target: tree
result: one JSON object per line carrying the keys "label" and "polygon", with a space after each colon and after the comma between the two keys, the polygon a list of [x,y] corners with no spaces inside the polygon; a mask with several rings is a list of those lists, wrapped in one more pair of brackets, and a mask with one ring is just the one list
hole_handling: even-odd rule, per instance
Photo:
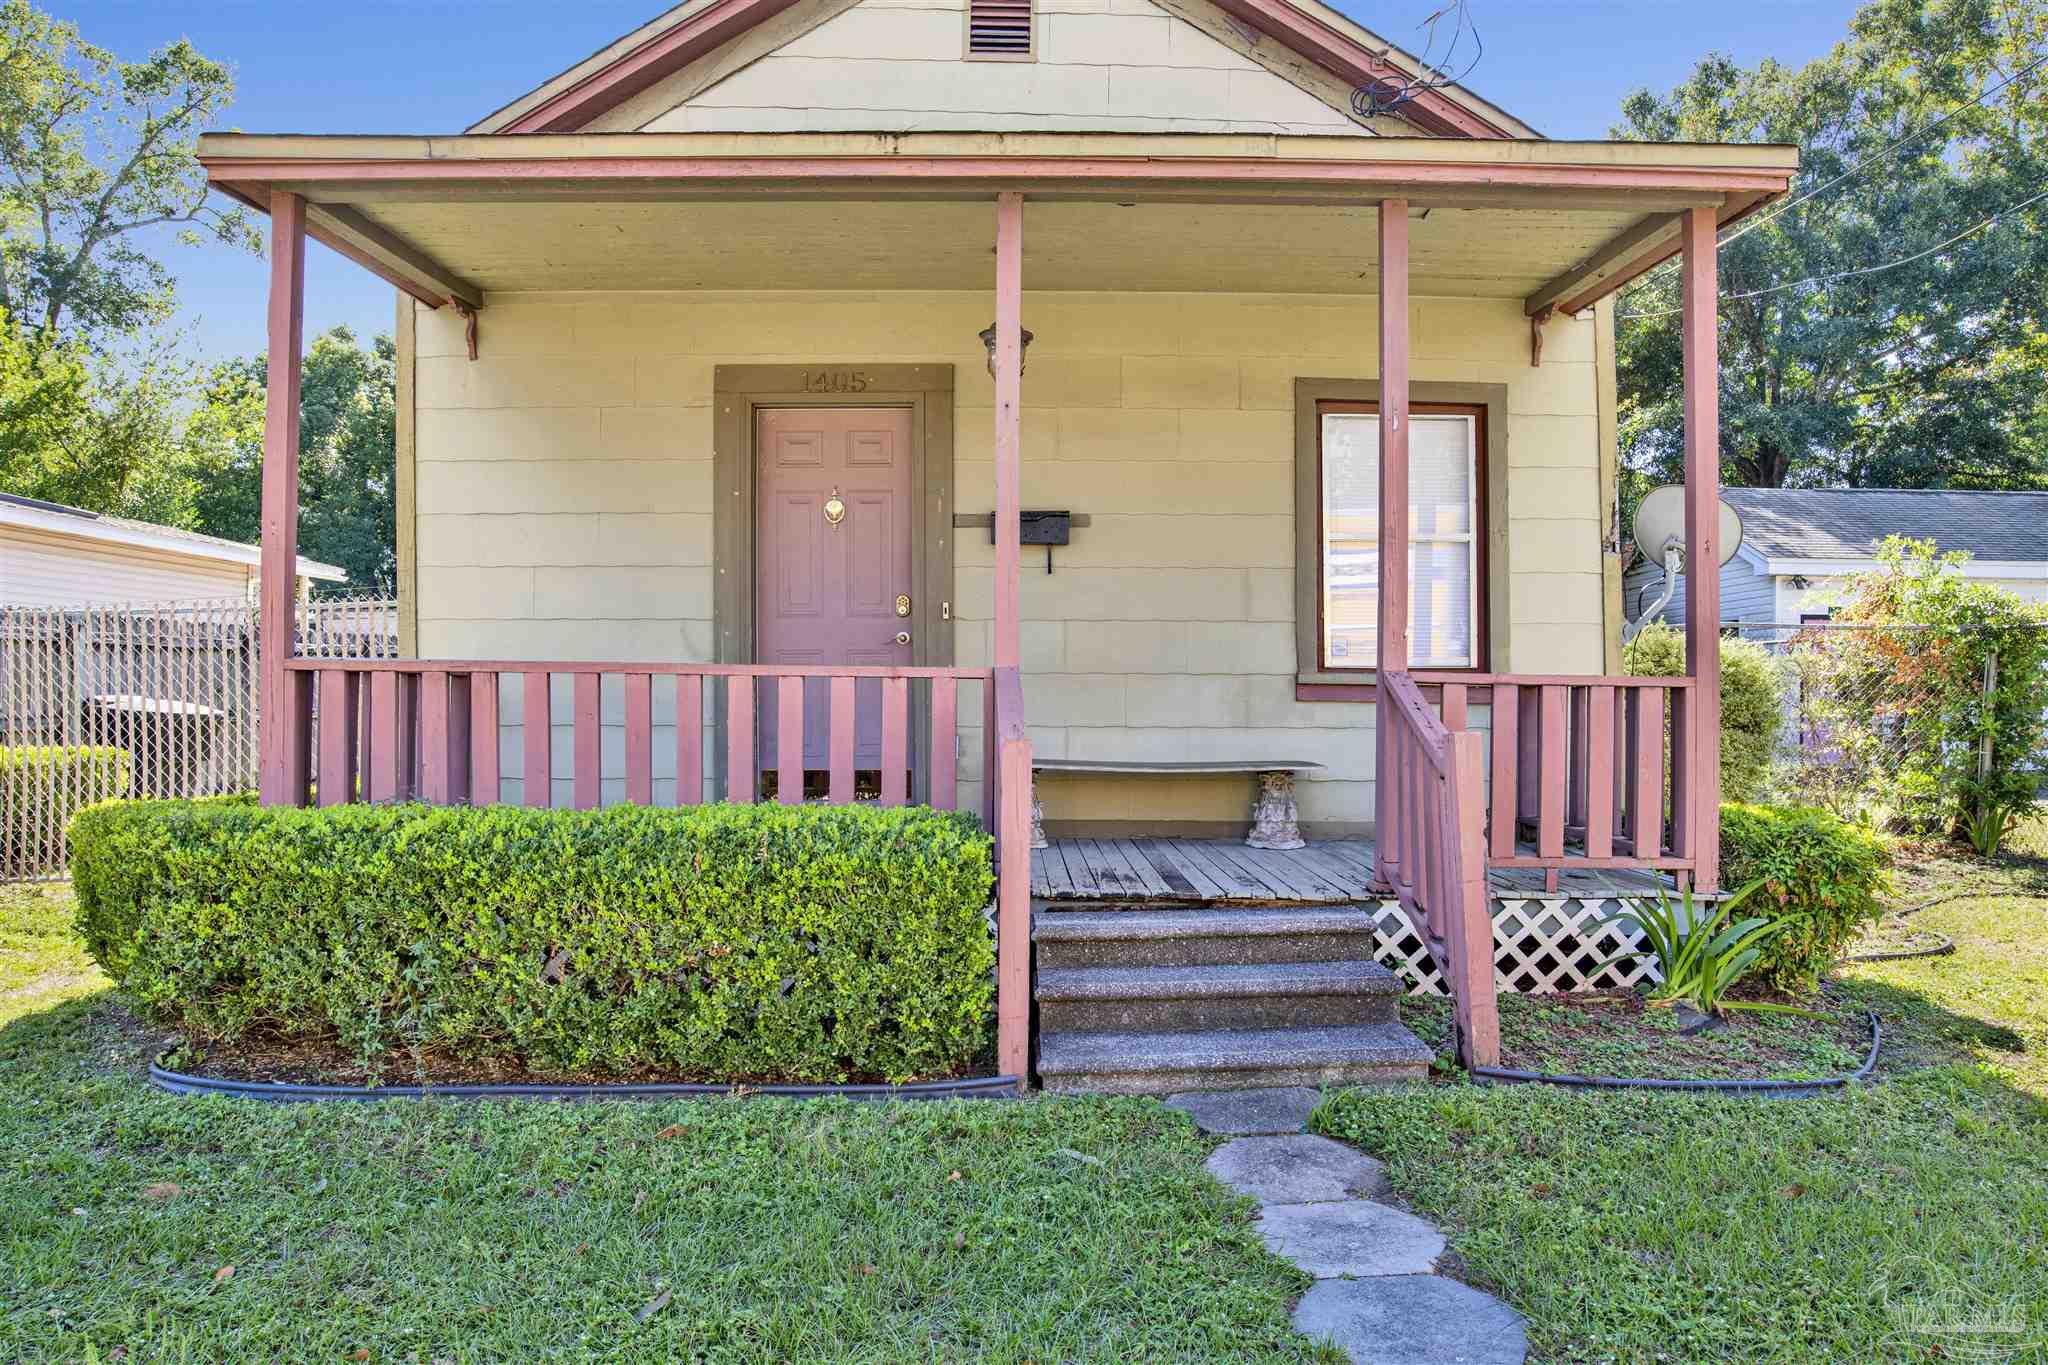
{"label": "tree", "polygon": [[197,132],[215,121],[234,96],[229,71],[180,40],[133,64],[82,41],[75,25],[53,19],[24,0],[5,0],[0,5],[0,166],[0,312],[17,319],[37,344],[69,336],[98,349],[108,340],[168,315],[172,277],[137,241],[151,229],[174,228],[187,241],[208,239],[259,252],[261,239],[243,211],[211,196],[195,154]]}
{"label": "tree", "polygon": [[131,369],[69,342],[37,343],[22,328],[0,316],[0,490],[105,512],[179,525],[189,523],[190,488],[178,468],[178,405],[184,389],[181,372],[162,357],[145,357]]}
{"label": "tree", "polygon": [[[1967,240],[1943,246],[1961,231],[2020,203],[2048,181],[2048,68],[2025,69],[2048,50],[2048,0],[1874,0],[1855,17],[1849,38],[1825,57],[1796,70],[1768,60],[1749,70],[1718,54],[1704,59],[1687,82],[1662,97],[1640,90],[1627,99],[1615,136],[1643,140],[1769,141],[1798,143],[1803,159],[1790,206],[1753,229],[1736,228],[1720,249],[1722,478],[1731,485],[2048,486],[2048,410],[2035,367],[2048,343],[2048,202],[2015,212]],[[1675,482],[1683,469],[1677,271],[1661,270],[1621,300],[1618,343],[1624,452],[1639,480]]]}
{"label": "tree", "polygon": [[[348,590],[396,590],[395,532],[396,355],[392,339],[380,335],[368,348],[359,344],[351,330],[340,325],[315,339],[303,364],[300,442],[300,553],[348,570]],[[260,537],[261,471],[267,362],[259,355],[216,366],[203,387],[202,400],[186,424],[182,442],[196,487],[193,504],[194,528],[233,539],[253,541]]]}

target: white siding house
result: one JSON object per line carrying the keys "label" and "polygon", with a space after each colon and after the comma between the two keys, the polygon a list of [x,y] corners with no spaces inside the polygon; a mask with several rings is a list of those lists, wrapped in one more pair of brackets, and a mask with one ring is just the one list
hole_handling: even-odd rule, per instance
{"label": "white siding house", "polygon": [[[2048,601],[2048,493],[1865,489],[1730,489],[1722,495],[1744,520],[1743,544],[1721,573],[1723,624],[1791,624],[1828,613],[1848,576],[1878,568],[1877,548],[1891,534],[1934,542],[1943,552],[1958,551],[1971,555],[1963,574],[2007,588],[2028,601]],[[1625,575],[1624,614],[1632,621],[1656,600],[1664,585],[1661,567],[1638,562]],[[1676,625],[1683,622],[1686,583],[1682,574],[1661,618]]]}
{"label": "white siding house", "polygon": [[[0,494],[0,606],[82,606],[95,603],[138,603],[254,597],[260,553],[256,546],[9,494]],[[345,582],[343,569],[303,558],[297,563],[301,591],[312,581]]]}

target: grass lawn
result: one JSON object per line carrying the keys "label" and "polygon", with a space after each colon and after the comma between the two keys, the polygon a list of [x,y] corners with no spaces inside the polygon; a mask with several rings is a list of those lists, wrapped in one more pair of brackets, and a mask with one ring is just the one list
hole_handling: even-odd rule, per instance
{"label": "grass lawn", "polygon": [[0,887],[0,1255],[0,1360],[370,1360],[1314,1360],[1320,1356],[1287,1322],[1307,1278],[1262,1251],[1249,1207],[1202,1176],[1208,1145],[1181,1115],[1146,1101],[1088,1100],[872,1105],[757,1100],[603,1105],[408,1103],[279,1107],[157,1094],[137,1074],[151,1041],[133,1030],[70,937],[67,892]]}
{"label": "grass lawn", "polygon": [[1703,1361],[2048,1360],[2048,914],[2043,863],[2027,853],[2048,844],[2048,827],[2034,827],[2019,855],[1991,863],[1950,855],[1916,858],[1908,887],[1971,890],[1978,898],[1942,904],[1909,922],[1954,938],[1952,957],[1849,966],[1828,987],[1839,1004],[1877,1009],[1887,1029],[1881,1084],[1835,1098],[1789,1101],[1451,1085],[1390,1095],[1347,1091],[1325,1103],[1316,1126],[1387,1160],[1396,1191],[1445,1229],[1468,1277],[1529,1315],[1533,1358],[1549,1360]]}

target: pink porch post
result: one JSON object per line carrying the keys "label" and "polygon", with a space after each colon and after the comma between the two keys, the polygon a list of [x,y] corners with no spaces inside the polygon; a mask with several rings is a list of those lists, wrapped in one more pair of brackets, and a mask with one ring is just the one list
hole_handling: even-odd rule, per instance
{"label": "pink porch post", "polygon": [[[1378,227],[1380,261],[1379,295],[1380,407],[1377,664],[1380,671],[1406,671],[1409,664],[1408,611],[1409,602],[1408,523],[1409,491],[1409,334],[1408,202],[1391,198],[1379,204]],[[1375,745],[1375,803],[1380,814],[1396,818],[1396,791],[1400,778],[1390,744]],[[1378,876],[1390,884],[1396,875],[1415,875],[1390,863],[1386,856],[1389,840],[1377,840]]]}
{"label": "pink porch post", "polygon": [[996,196],[996,234],[994,498],[995,549],[993,671],[989,683],[995,704],[988,709],[988,722],[996,728],[992,750],[998,765],[983,778],[996,789],[997,886],[999,1071],[1023,1077],[1029,1070],[1030,925],[1029,874],[1030,744],[1023,727],[1020,664],[1021,344],[1022,195],[1007,191]]}
{"label": "pink porch post", "polygon": [[1695,207],[1686,212],[1683,224],[1683,279],[1682,320],[1685,452],[1687,601],[1686,618],[1688,672],[1696,681],[1686,702],[1689,722],[1678,731],[1688,737],[1684,807],[1674,811],[1674,833],[1695,860],[1694,885],[1709,892],[1718,889],[1720,674],[1719,488],[1717,220],[1713,207]]}
{"label": "pink porch post", "polygon": [[305,740],[311,676],[286,670],[294,646],[305,225],[304,200],[297,194],[275,190],[271,197],[271,277],[268,310],[268,372],[261,505],[259,744],[259,794],[262,805],[304,805],[308,798],[309,756]]}

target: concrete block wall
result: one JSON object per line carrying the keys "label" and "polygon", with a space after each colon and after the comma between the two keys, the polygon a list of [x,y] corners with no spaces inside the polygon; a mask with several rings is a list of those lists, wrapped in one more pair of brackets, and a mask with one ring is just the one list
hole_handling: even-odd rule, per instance
{"label": "concrete block wall", "polygon": [[[1026,551],[1022,588],[1027,710],[1040,754],[1081,758],[1310,758],[1327,768],[1301,789],[1304,819],[1335,830],[1371,821],[1372,707],[1295,701],[1293,406],[1296,377],[1370,379],[1376,374],[1376,301],[1370,297],[1144,294],[1026,294],[1025,322],[1036,334],[1024,380],[1024,503],[1090,514],[1046,574],[1043,553]],[[711,659],[712,374],[718,363],[951,363],[956,376],[956,506],[965,513],[993,506],[993,388],[977,338],[992,305],[981,293],[495,295],[483,318],[481,358],[466,359],[459,318],[420,310],[417,331],[417,605],[423,656],[642,661]],[[1598,440],[1591,322],[1552,322],[1539,368],[1529,366],[1528,328],[1515,300],[1424,298],[1413,301],[1414,379],[1505,384],[1508,397],[1506,536],[1492,572],[1507,576],[1509,619],[1492,622],[1496,670],[1599,673],[1603,649]],[[990,654],[993,553],[984,533],[960,532],[955,542],[957,662],[984,667]],[[981,698],[974,688],[961,698],[963,804],[979,803]],[[622,797],[622,732],[607,736],[607,799]],[[557,691],[557,773],[568,771],[567,693]],[[516,772],[521,714],[507,697],[506,772]],[[669,731],[657,729],[657,783],[673,780]],[[606,692],[607,722],[622,725],[615,683]]]}
{"label": "concrete block wall", "polygon": [[964,61],[965,0],[865,0],[698,92],[663,102],[656,91],[633,102],[636,111],[661,110],[633,124],[648,131],[1160,131],[1368,135],[1336,109],[1148,0],[1042,0],[1036,20],[1034,61]]}

